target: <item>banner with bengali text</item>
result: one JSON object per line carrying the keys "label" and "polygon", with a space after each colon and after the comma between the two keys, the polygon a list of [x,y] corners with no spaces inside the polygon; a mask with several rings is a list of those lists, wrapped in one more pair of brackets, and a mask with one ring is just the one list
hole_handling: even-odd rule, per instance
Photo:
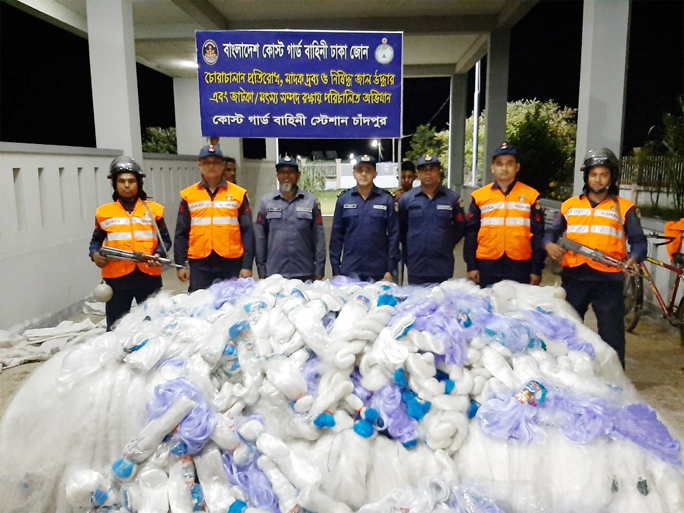
{"label": "banner with bengali text", "polygon": [[230,137],[327,138],[393,138],[401,136],[402,97],[402,32],[304,31],[196,31],[202,135]]}

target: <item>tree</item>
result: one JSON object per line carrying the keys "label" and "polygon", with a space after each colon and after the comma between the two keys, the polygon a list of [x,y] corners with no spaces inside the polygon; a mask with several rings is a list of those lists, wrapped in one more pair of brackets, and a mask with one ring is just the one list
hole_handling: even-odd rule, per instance
{"label": "tree", "polygon": [[163,128],[159,127],[147,127],[143,136],[142,151],[148,153],[177,154],[177,149],[176,128],[174,127]]}
{"label": "tree", "polygon": [[438,137],[435,127],[428,124],[418,126],[410,142],[411,149],[407,152],[406,157],[415,163],[425,154],[436,154],[440,155],[440,161],[445,169],[447,165],[447,161],[442,161],[441,153],[448,151],[448,131],[446,138],[446,145],[444,136]]}
{"label": "tree", "polygon": [[684,157],[684,96],[680,96],[678,100],[679,106],[679,112],[673,114],[667,111],[662,117],[663,127],[653,126],[649,132],[649,136],[657,127],[662,134],[660,138],[653,139],[644,144],[644,149],[647,155],[668,155],[672,157]]}

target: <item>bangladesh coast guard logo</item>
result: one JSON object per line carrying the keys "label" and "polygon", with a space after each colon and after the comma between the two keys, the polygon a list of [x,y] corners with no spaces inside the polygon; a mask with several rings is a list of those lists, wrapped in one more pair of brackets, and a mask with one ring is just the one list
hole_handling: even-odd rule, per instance
{"label": "bangladesh coast guard logo", "polygon": [[203,43],[202,49],[202,57],[206,64],[210,65],[214,65],[218,60],[218,47],[214,40],[208,40]]}
{"label": "bangladesh coast guard logo", "polygon": [[391,63],[394,57],[394,51],[392,47],[387,43],[387,39],[383,37],[382,44],[377,47],[375,51],[375,57],[378,63],[383,64],[387,64]]}

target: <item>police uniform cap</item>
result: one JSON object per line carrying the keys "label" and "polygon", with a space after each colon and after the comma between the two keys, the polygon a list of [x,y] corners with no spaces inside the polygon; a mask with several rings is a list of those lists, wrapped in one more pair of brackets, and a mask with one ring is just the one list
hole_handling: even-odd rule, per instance
{"label": "police uniform cap", "polygon": [[437,155],[433,154],[424,154],[419,160],[417,166],[419,168],[426,165],[432,164],[436,164],[441,166],[438,158]]}
{"label": "police uniform cap", "polygon": [[510,145],[505,141],[502,145],[493,152],[493,158],[494,158],[500,155],[510,155],[516,157],[517,161],[517,152],[516,148]]}
{"label": "police uniform cap", "polygon": [[207,145],[202,148],[199,154],[199,159],[211,156],[215,156],[223,158],[223,155],[220,147],[213,145]]}
{"label": "police uniform cap", "polygon": [[281,158],[280,159],[276,165],[276,169],[278,170],[282,167],[292,167],[299,171],[297,160],[289,156],[285,156]]}
{"label": "police uniform cap", "polygon": [[376,165],[376,160],[373,156],[367,155],[362,155],[357,161],[357,162],[354,167],[355,167],[360,164],[367,164],[372,165],[375,169]]}

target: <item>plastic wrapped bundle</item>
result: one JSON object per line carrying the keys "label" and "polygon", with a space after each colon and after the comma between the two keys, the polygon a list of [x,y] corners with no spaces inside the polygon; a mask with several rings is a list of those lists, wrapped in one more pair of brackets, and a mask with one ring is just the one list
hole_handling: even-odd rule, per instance
{"label": "plastic wrapped bundle", "polygon": [[276,276],[256,282],[250,279],[219,283],[207,290],[173,296],[163,293],[132,310],[113,331],[58,354],[43,365],[20,390],[0,425],[0,457],[13,463],[0,469],[0,509],[5,512],[123,511],[189,513],[194,511],[350,513],[400,510],[413,512],[677,512],[684,511],[684,483],[680,445],[623,374],[613,350],[581,323],[555,288],[532,287],[506,282],[482,290],[467,281],[451,281],[432,288],[400,287],[384,282],[369,284],[343,278],[306,284]]}

